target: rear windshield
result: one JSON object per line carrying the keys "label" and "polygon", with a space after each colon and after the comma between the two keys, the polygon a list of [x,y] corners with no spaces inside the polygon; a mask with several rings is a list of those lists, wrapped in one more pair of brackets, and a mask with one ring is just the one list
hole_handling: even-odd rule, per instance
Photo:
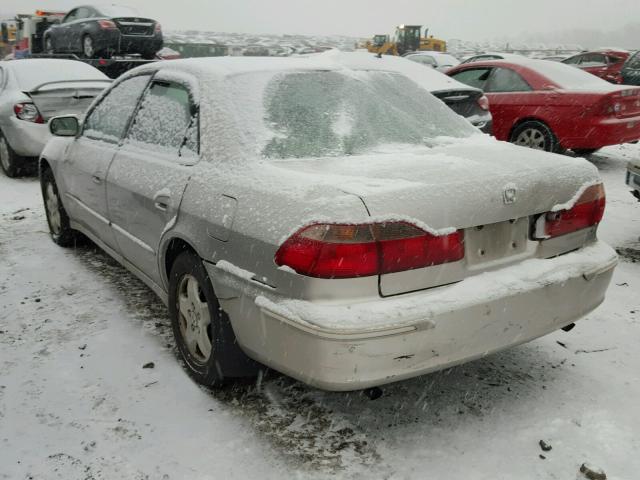
{"label": "rear windshield", "polygon": [[103,16],[112,18],[117,17],[138,17],[139,15],[138,11],[133,8],[125,6],[113,5],[108,5],[104,6],[99,6],[96,8]]}
{"label": "rear windshield", "polygon": [[9,63],[14,74],[20,90],[26,91],[30,91],[45,83],[76,80],[108,80],[108,77],[98,70],[88,65],[78,61],[66,60],[16,60]]}
{"label": "rear windshield", "polygon": [[331,71],[306,71],[281,73],[241,75],[229,80],[229,86],[245,138],[249,139],[261,156],[272,159],[359,155],[378,150],[387,150],[409,145],[429,145],[429,141],[438,137],[468,137],[478,132],[466,120],[454,113],[422,87],[400,74],[376,71],[341,72]]}
{"label": "rear windshield", "polygon": [[531,61],[531,67],[560,87],[564,89],[589,91],[594,90],[611,90],[612,85],[596,76],[582,70],[574,66],[547,60],[540,60],[538,61]]}

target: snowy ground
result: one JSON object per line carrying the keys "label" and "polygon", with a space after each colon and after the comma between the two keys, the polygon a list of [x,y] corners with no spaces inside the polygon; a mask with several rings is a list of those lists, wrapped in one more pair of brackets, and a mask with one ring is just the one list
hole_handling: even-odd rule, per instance
{"label": "snowy ground", "polygon": [[[362,393],[330,393],[319,391],[272,372],[260,382],[245,383],[214,393],[193,385],[178,363],[165,308],[141,283],[94,247],[86,246],[71,250],[60,249],[48,239],[37,179],[10,180],[0,174],[0,479],[111,479],[324,478],[335,474],[342,478],[499,479],[575,479],[580,465],[586,461],[601,466],[611,479],[637,479],[640,468],[640,261],[640,206],[624,185],[625,158],[640,155],[640,146],[613,147],[592,158],[603,174],[608,192],[608,211],[600,235],[623,253],[605,304],[568,333],[558,332],[520,347],[454,369],[387,386],[376,400]],[[544,438],[554,449],[544,453],[537,444]],[[152,361],[156,368],[141,368]]]}

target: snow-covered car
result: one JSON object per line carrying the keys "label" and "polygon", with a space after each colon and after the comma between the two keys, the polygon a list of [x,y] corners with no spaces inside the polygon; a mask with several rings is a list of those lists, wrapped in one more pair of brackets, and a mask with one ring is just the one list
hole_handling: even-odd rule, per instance
{"label": "snow-covered car", "polygon": [[444,73],[449,69],[460,64],[460,61],[452,55],[440,52],[413,52],[405,55],[404,58],[435,69]]}
{"label": "snow-covered car", "polygon": [[485,53],[474,55],[470,57],[464,58],[461,63],[462,64],[472,63],[477,62],[495,60],[511,60],[516,61],[523,58],[523,56],[518,54],[498,52],[485,52]]}
{"label": "snow-covered car", "polygon": [[628,163],[627,169],[626,180],[626,184],[632,188],[632,194],[640,201],[640,160],[634,160]]}
{"label": "snow-covered car", "polygon": [[411,61],[410,55],[400,58],[389,56],[384,56],[379,60],[384,62],[386,69],[395,71],[414,78],[421,77],[423,83],[431,93],[442,101],[455,112],[465,118],[473,125],[485,133],[493,134],[493,120],[488,99],[482,90],[465,84],[446,75],[435,69],[425,69],[419,62]]}
{"label": "snow-covered car", "polygon": [[81,114],[86,110],[97,95],[108,86],[111,80],[94,67],[77,61],[57,59],[26,59],[0,63],[0,165],[5,174],[11,177],[17,176],[29,166],[35,166],[36,161],[50,136],[46,123],[53,116],[68,114]]}
{"label": "snow-covered car", "polygon": [[566,327],[601,304],[617,261],[615,252],[595,236],[606,202],[598,169],[584,160],[521,148],[483,135],[430,94],[423,75],[403,76],[369,53],[329,53],[307,58],[217,58],[178,60],[141,66],[117,80],[91,107],[82,123],[75,115],[51,120],[52,138],[40,159],[41,186],[52,239],[61,246],[71,245],[81,231],[150,286],[168,306],[176,342],[190,374],[200,383],[214,385],[252,369],[251,359],[323,389],[347,391],[397,381],[472,360]]}

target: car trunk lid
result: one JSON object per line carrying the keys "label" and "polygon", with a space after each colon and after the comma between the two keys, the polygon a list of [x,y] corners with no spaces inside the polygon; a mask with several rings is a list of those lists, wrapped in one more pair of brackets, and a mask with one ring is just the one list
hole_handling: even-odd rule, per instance
{"label": "car trunk lid", "polygon": [[[550,211],[557,205],[571,201],[582,186],[598,180],[597,170],[583,160],[548,154],[492,140],[479,135],[471,139],[425,149],[380,155],[368,155],[313,161],[286,161],[282,165],[314,175],[318,182],[329,181],[336,188],[359,197],[365,205],[373,222],[408,221],[434,234],[444,234],[463,229],[466,253],[463,261],[380,276],[380,294],[386,296],[419,290],[462,280],[465,276],[520,261],[533,255],[529,242],[530,216]],[[343,222],[349,219],[334,219]]]}
{"label": "car trunk lid", "polygon": [[113,18],[112,21],[115,22],[118,28],[123,35],[132,36],[150,36],[154,34],[156,22],[152,19],[135,17],[122,17],[118,18]]}
{"label": "car trunk lid", "polygon": [[30,97],[45,121],[55,116],[71,114],[84,114],[93,101],[104,89],[109,83],[109,81],[99,80],[101,81],[77,82],[79,81],[63,82],[57,82],[41,86],[34,90],[26,93]]}

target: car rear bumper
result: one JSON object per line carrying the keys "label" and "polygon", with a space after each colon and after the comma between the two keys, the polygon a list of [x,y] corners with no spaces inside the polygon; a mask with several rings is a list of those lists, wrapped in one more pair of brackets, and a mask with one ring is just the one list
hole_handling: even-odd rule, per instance
{"label": "car rear bumper", "polygon": [[582,137],[561,139],[562,146],[566,148],[595,149],[601,148],[606,146],[622,144],[632,142],[640,139],[640,116],[626,118],[598,118],[589,123],[587,123],[580,129],[587,134]]}
{"label": "car rear bumper", "polygon": [[[270,294],[261,295],[241,288],[237,297],[219,301],[230,318],[239,343],[248,355],[261,362],[306,383],[328,390],[349,391],[397,381],[456,365],[539,337],[572,323],[598,306],[603,300],[617,261],[616,253],[604,243],[597,242],[578,251],[551,259],[533,259],[496,271],[472,277],[456,284],[414,293],[353,303],[324,303],[282,299]],[[221,290],[238,284],[239,278],[228,279],[222,270],[208,263],[210,277],[221,283]]]}
{"label": "car rear bumper", "polygon": [[39,157],[46,144],[51,137],[47,124],[38,124],[25,121],[15,118],[10,118],[8,123],[4,126],[4,133],[8,141],[12,148],[18,155],[26,157]]}

